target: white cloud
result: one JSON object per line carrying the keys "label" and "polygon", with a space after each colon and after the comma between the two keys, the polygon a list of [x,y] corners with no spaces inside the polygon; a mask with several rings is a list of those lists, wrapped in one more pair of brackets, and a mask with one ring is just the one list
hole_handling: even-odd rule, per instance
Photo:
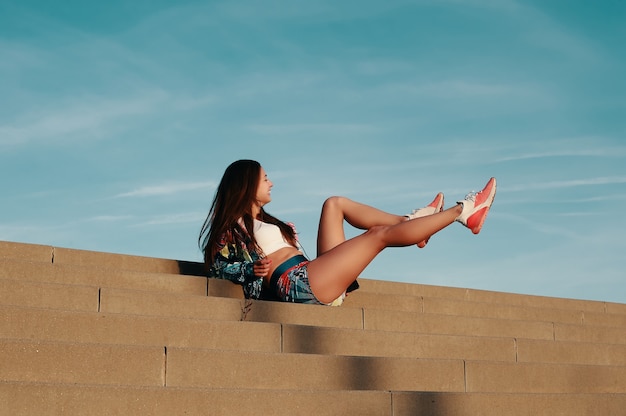
{"label": "white cloud", "polygon": [[80,134],[87,137],[98,137],[103,134],[103,130],[119,128],[119,124],[123,119],[154,111],[157,104],[165,98],[164,94],[154,91],[141,96],[111,99],[107,98],[88,98],[78,101],[52,108],[21,116],[19,121],[11,124],[0,125],[0,145],[19,145],[34,141],[46,140],[51,138],[64,139]]}
{"label": "white cloud", "polygon": [[617,176],[613,177],[602,177],[572,180],[558,181],[536,182],[531,184],[527,184],[508,186],[504,189],[507,192],[512,192],[534,190],[541,190],[558,189],[585,186],[596,186],[601,185],[622,184],[626,183],[626,176]]}
{"label": "white cloud", "polygon": [[167,182],[162,184],[145,186],[134,190],[116,195],[115,198],[140,197],[161,196],[204,189],[212,189],[216,188],[215,182],[209,181],[207,182]]}
{"label": "white cloud", "polygon": [[136,224],[135,226],[139,227],[159,225],[178,224],[185,224],[187,223],[200,224],[206,216],[206,213],[196,212],[189,212],[185,213],[181,213],[158,215],[152,217],[146,221]]}
{"label": "white cloud", "polygon": [[133,218],[132,216],[128,215],[98,215],[100,216],[95,216],[87,219],[84,221],[95,222],[114,222],[126,220]]}
{"label": "white cloud", "polygon": [[556,157],[622,157],[626,156],[626,147],[604,147],[602,148],[592,148],[576,150],[560,150],[547,152],[527,153],[519,154],[512,156],[508,156],[495,160],[495,162],[504,162],[522,160],[547,158]]}
{"label": "white cloud", "polygon": [[274,135],[279,134],[287,134],[304,133],[308,134],[315,133],[319,134],[338,133],[369,133],[376,129],[373,125],[356,123],[352,124],[344,123],[317,123],[313,124],[301,123],[294,123],[290,124],[252,124],[247,128],[257,133]]}

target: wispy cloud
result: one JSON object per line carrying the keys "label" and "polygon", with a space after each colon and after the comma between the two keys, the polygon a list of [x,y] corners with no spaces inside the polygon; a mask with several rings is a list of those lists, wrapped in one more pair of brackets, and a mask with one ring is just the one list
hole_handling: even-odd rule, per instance
{"label": "wispy cloud", "polygon": [[510,156],[505,156],[494,161],[496,162],[505,162],[521,160],[536,159],[559,157],[609,157],[613,158],[618,157],[626,157],[626,147],[603,147],[601,148],[591,148],[576,150],[561,150],[545,152],[527,153],[518,154]]}
{"label": "wispy cloud", "polygon": [[535,182],[528,184],[512,185],[500,190],[507,192],[511,192],[535,190],[544,190],[568,188],[584,186],[592,186],[607,185],[622,184],[626,183],[626,176],[616,176],[614,177],[602,177],[571,180],[559,181]]}
{"label": "wispy cloud", "polygon": [[133,218],[133,216],[129,215],[98,215],[100,216],[96,216],[89,218],[88,218],[84,221],[91,222],[112,222],[123,221],[128,220]]}
{"label": "wispy cloud", "polygon": [[307,134],[312,132],[315,133],[367,133],[377,129],[375,126],[367,124],[360,124],[356,123],[352,124],[342,123],[324,123],[310,124],[306,123],[302,124],[296,123],[291,124],[253,124],[248,126],[248,129],[257,133],[266,134],[292,134],[306,132]]}
{"label": "wispy cloud", "polygon": [[157,225],[180,224],[192,223],[195,224],[200,224],[207,214],[204,212],[188,212],[186,213],[181,213],[158,215],[152,217],[147,220],[134,225],[136,227],[152,226]]}
{"label": "wispy cloud", "polygon": [[413,89],[414,92],[429,96],[442,98],[461,97],[477,97],[532,96],[538,95],[538,91],[529,86],[508,84],[479,82],[461,79],[450,79],[426,84],[416,85]]}
{"label": "wispy cloud", "polygon": [[146,95],[126,98],[108,99],[90,98],[70,103],[62,108],[51,108],[47,110],[41,110],[35,113],[23,115],[19,121],[9,124],[0,125],[0,145],[18,145],[33,141],[47,140],[51,138],[64,139],[81,134],[81,137],[99,137],[103,130],[118,128],[121,120],[154,111],[156,104],[164,99],[164,94],[152,92]]}
{"label": "wispy cloud", "polygon": [[168,182],[161,184],[141,187],[134,190],[116,195],[115,198],[143,197],[160,196],[169,195],[184,192],[194,191],[204,189],[215,189],[217,185],[215,182],[210,181],[206,182]]}

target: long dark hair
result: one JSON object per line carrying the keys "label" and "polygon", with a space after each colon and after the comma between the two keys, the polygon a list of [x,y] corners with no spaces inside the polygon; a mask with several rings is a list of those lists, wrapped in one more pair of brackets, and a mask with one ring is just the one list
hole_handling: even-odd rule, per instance
{"label": "long dark hair", "polygon": [[[205,264],[210,267],[216,254],[220,248],[220,243],[223,239],[228,244],[245,244],[249,250],[261,252],[254,237],[253,228],[252,206],[256,201],[257,189],[260,181],[261,167],[259,162],[252,160],[239,160],[230,164],[225,171],[216,191],[207,216],[203,224],[199,237],[199,245],[204,255]],[[277,225],[280,229],[285,239],[295,246],[297,245],[294,229],[261,209],[258,220]],[[243,219],[244,229],[239,223],[239,219]]]}

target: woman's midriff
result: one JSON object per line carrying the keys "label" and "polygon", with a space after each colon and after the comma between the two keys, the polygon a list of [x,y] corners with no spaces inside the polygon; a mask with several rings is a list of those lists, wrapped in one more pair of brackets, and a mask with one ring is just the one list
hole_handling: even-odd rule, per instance
{"label": "woman's midriff", "polygon": [[293,247],[287,247],[280,249],[275,252],[265,257],[271,261],[270,268],[268,274],[264,278],[264,282],[265,286],[269,286],[270,279],[275,269],[285,261],[294,256],[303,254],[302,252]]}

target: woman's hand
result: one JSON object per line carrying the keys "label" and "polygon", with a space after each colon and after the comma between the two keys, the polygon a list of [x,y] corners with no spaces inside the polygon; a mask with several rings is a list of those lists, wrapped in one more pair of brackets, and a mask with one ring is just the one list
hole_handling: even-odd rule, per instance
{"label": "woman's hand", "polygon": [[265,258],[263,258],[259,260],[255,262],[254,261],[253,269],[255,276],[264,277],[268,275],[270,269],[271,261],[272,260]]}

